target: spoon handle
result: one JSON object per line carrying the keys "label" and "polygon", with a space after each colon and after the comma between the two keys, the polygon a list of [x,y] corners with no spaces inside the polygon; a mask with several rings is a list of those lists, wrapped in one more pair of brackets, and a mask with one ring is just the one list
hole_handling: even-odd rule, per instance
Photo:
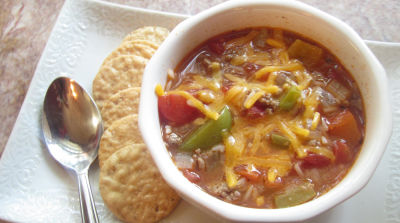
{"label": "spoon handle", "polygon": [[85,171],[77,173],[79,188],[80,203],[81,213],[82,222],[87,223],[97,223],[99,222],[95,206],[89,181],[88,176],[88,170],[86,169]]}

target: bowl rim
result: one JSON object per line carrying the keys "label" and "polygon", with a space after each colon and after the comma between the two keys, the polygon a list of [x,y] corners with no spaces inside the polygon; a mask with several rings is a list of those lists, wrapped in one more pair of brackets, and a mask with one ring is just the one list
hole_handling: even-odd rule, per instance
{"label": "bowl rim", "polygon": [[[317,215],[341,203],[359,191],[367,184],[378,164],[383,154],[391,134],[392,127],[388,88],[385,70],[361,38],[350,26],[338,19],[320,10],[301,2],[288,0],[249,0],[245,1],[235,0],[231,0],[223,3],[201,12],[198,14],[183,21],[174,28],[155,54],[146,67],[144,74],[140,99],[139,114],[139,128],[154,160],[162,175],[167,182],[190,202],[224,218],[237,221],[298,221],[307,219]],[[172,39],[182,33],[201,23],[208,18],[227,11],[234,10],[241,7],[254,7],[257,6],[274,6],[310,14],[327,23],[334,27],[350,40],[357,50],[359,50],[370,66],[375,79],[377,81],[376,86],[379,91],[379,107],[382,114],[380,126],[387,131],[380,131],[378,139],[375,145],[381,149],[375,152],[378,157],[368,160],[371,165],[365,167],[365,171],[358,176],[357,185],[344,191],[344,193],[335,194],[336,196],[324,197],[335,191],[340,183],[318,199],[312,200],[297,206],[281,209],[263,209],[249,208],[231,204],[218,199],[198,188],[192,183],[188,181],[184,186],[180,184],[183,176],[172,162],[165,162],[165,153],[161,154],[155,149],[153,131],[148,125],[149,119],[154,118],[150,116],[152,112],[149,105],[153,102],[147,98],[152,94],[154,95],[154,86],[147,83],[148,77],[154,68],[160,55],[159,51],[163,51],[166,46],[172,43]],[[171,163],[175,168],[171,169]],[[164,145],[163,149],[167,150]]]}

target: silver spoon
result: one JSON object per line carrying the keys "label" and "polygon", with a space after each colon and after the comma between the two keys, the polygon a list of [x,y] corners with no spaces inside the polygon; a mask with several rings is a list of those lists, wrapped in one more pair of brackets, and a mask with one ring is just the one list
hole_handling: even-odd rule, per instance
{"label": "silver spoon", "polygon": [[78,83],[71,79],[64,77],[59,77],[52,82],[48,89],[44,100],[42,122],[42,129],[45,142],[50,153],[60,164],[74,171],[78,180],[82,222],[98,222],[97,214],[92,194],[88,177],[88,170],[91,164],[97,155],[99,142],[103,131],[102,119],[99,111],[96,105],[89,95]]}

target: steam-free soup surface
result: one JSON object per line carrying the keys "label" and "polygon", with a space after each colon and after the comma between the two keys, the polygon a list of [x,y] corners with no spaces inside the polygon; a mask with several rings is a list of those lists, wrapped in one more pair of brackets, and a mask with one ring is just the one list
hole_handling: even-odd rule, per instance
{"label": "steam-free soup surface", "polygon": [[183,59],[175,70],[170,70],[165,88],[159,86],[155,89],[159,97],[158,102],[162,133],[166,146],[177,166],[186,178],[217,198],[238,205],[257,208],[282,208],[296,205],[312,200],[328,191],[342,180],[353,164],[362,145],[365,126],[363,104],[357,85],[348,72],[328,50],[315,42],[293,33],[278,29],[258,27],[221,34],[203,43]]}

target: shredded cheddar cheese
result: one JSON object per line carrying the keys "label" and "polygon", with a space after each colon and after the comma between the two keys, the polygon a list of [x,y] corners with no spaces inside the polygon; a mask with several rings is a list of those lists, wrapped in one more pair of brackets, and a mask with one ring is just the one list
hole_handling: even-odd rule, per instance
{"label": "shredded cheddar cheese", "polygon": [[271,81],[267,84],[263,84],[260,82],[256,82],[248,83],[246,80],[239,77],[235,76],[231,74],[225,74],[224,76],[229,80],[235,83],[235,86],[238,86],[245,87],[247,91],[247,89],[259,89],[263,91],[265,92],[263,93],[268,93],[273,94],[281,92],[281,90],[278,86],[270,84],[274,81]]}
{"label": "shredded cheddar cheese", "polygon": [[304,100],[305,110],[303,114],[303,118],[305,122],[307,119],[311,119],[314,115],[314,113],[319,103],[318,98],[318,94],[314,91]]}
{"label": "shredded cheddar cheese", "polygon": [[270,183],[271,183],[275,182],[277,175],[277,170],[274,168],[270,168],[268,171],[267,178]]}
{"label": "shredded cheddar cheese", "polygon": [[281,41],[276,40],[271,38],[267,38],[269,39],[266,39],[266,43],[271,46],[278,48],[285,48],[285,43]]}
{"label": "shredded cheddar cheese", "polygon": [[257,71],[254,75],[256,79],[260,79],[261,78],[268,73],[276,71],[282,71],[280,70],[288,71],[292,71],[304,69],[301,63],[292,63],[290,64],[282,65],[270,66],[266,66]]}
{"label": "shredded cheddar cheese", "polygon": [[209,90],[199,90],[201,91],[197,92],[197,95],[199,99],[200,100],[205,103],[208,104],[209,104],[215,101],[215,97],[213,93]]}
{"label": "shredded cheddar cheese", "polygon": [[301,91],[302,90],[306,89],[309,85],[312,79],[308,72],[304,71],[295,71],[294,73],[298,80],[298,87]]}
{"label": "shredded cheddar cheese", "polygon": [[215,74],[219,72],[220,72],[221,67],[220,63],[216,62],[212,62],[209,66],[212,70],[213,74]]}
{"label": "shredded cheddar cheese", "polygon": [[259,32],[254,30],[253,30],[246,35],[246,36],[238,38],[236,38],[227,42],[226,45],[226,47],[227,49],[238,46],[243,45],[250,42],[254,37],[258,35]]}
{"label": "shredded cheddar cheese", "polygon": [[202,86],[203,86],[210,89],[214,91],[219,91],[220,87],[220,86],[211,80],[210,80],[205,77],[201,75],[194,75],[193,78],[196,82]]}
{"label": "shredded cheddar cheese", "polygon": [[180,95],[184,97],[188,100],[188,104],[196,108],[200,111],[207,117],[214,120],[217,120],[219,116],[218,112],[210,110],[208,106],[203,104],[200,100],[197,99],[187,92],[185,91],[178,91],[175,90],[167,92],[169,94],[176,94]]}
{"label": "shredded cheddar cheese", "polygon": [[228,187],[231,188],[235,187],[237,185],[239,176],[236,174],[234,172],[233,168],[229,166],[226,166],[225,168],[225,172],[226,180]]}
{"label": "shredded cheddar cheese", "polygon": [[239,94],[242,93],[242,92],[247,90],[246,88],[239,86],[236,85],[229,89],[226,93],[225,99],[226,101],[230,101],[234,98]]}
{"label": "shredded cheddar cheese", "polygon": [[314,115],[311,125],[311,130],[315,130],[319,123],[320,119],[320,114],[319,112],[315,112]]}
{"label": "shredded cheddar cheese", "polygon": [[[310,179],[315,182],[327,171],[338,172],[346,165],[336,165],[340,162],[348,162],[338,156],[337,163],[332,143],[338,143],[343,137],[332,133],[333,120],[327,127],[326,118],[334,120],[336,114],[353,102],[347,101],[350,93],[358,93],[340,82],[332,82],[336,80],[324,71],[341,66],[329,53],[312,41],[291,35],[288,38],[285,30],[259,27],[221,35],[207,41],[186,57],[176,68],[176,73],[169,68],[166,86],[157,85],[154,92],[159,96],[177,94],[185,98],[172,96],[170,101],[160,100],[160,113],[162,120],[163,134],[169,124],[169,133],[176,133],[182,140],[182,144],[176,144],[175,138],[165,138],[166,144],[173,153],[193,152],[185,161],[192,158],[195,164],[191,168],[201,176],[195,183],[210,190],[210,194],[218,194],[220,190],[214,191],[214,185],[222,185],[233,191],[238,190],[243,193],[240,197],[237,192],[228,195],[254,207],[267,208],[280,208],[274,197],[284,194],[292,188],[289,184],[294,182],[293,187],[304,187],[315,189],[320,193],[320,188],[308,183],[306,185],[300,184]],[[218,160],[218,165],[204,165],[204,158],[210,154]],[[188,150],[180,145],[193,144]],[[225,112],[217,113],[223,109],[229,110],[229,115]],[[168,102],[176,100],[176,106]],[[302,168],[310,168],[314,173]],[[181,112],[175,112],[181,106]],[[195,108],[204,115],[199,115]],[[328,177],[335,177],[330,172]]]}
{"label": "shredded cheddar cheese", "polygon": [[327,157],[333,161],[335,160],[335,156],[332,151],[324,147],[308,147],[307,150],[316,154],[322,155],[326,157]]}
{"label": "shredded cheddar cheese", "polygon": [[155,88],[155,93],[156,91],[157,96],[161,96],[165,95],[165,93],[161,85],[159,84],[157,84]]}
{"label": "shredded cheddar cheese", "polygon": [[231,61],[230,63],[233,65],[238,66],[242,65],[243,64],[247,61],[247,58],[243,56],[235,56]]}
{"label": "shredded cheddar cheese", "polygon": [[279,123],[279,127],[282,132],[288,137],[291,142],[291,144],[293,148],[297,154],[298,157],[302,158],[306,156],[307,155],[305,151],[301,146],[301,144],[299,140],[295,134],[290,130],[284,122],[285,121],[280,121]]}
{"label": "shredded cheddar cheese", "polygon": [[256,202],[257,206],[261,206],[265,203],[264,198],[264,196],[259,196],[256,198]]}
{"label": "shredded cheddar cheese", "polygon": [[259,167],[269,168],[273,167],[277,167],[277,166],[287,170],[290,170],[292,166],[291,160],[289,158],[288,160],[278,157],[272,158],[274,157],[258,157],[254,156],[250,157],[243,156],[238,159],[239,164],[240,163],[245,163],[252,164]]}
{"label": "shredded cheddar cheese", "polygon": [[279,55],[279,58],[281,62],[281,64],[288,64],[290,59],[289,60],[289,56],[287,52],[288,51],[281,51]]}
{"label": "shredded cheddar cheese", "polygon": [[225,169],[226,181],[229,188],[236,186],[238,180],[238,176],[234,172],[233,168],[236,164],[237,157],[240,157],[243,151],[243,147],[242,147],[238,144],[233,136],[229,135],[224,138],[225,152],[226,159],[225,164]]}
{"label": "shredded cheddar cheese", "polygon": [[291,125],[290,129],[297,135],[304,137],[308,137],[310,133],[311,132],[307,129],[301,127],[295,124],[293,125]]}
{"label": "shredded cheddar cheese", "polygon": [[267,86],[273,86],[275,84],[275,80],[277,76],[277,73],[276,72],[272,72],[268,77],[267,82],[264,84]]}
{"label": "shredded cheddar cheese", "polygon": [[265,93],[265,92],[260,90],[254,93],[254,91],[249,95],[244,103],[244,107],[247,109],[248,109],[253,106],[256,101],[262,97]]}

